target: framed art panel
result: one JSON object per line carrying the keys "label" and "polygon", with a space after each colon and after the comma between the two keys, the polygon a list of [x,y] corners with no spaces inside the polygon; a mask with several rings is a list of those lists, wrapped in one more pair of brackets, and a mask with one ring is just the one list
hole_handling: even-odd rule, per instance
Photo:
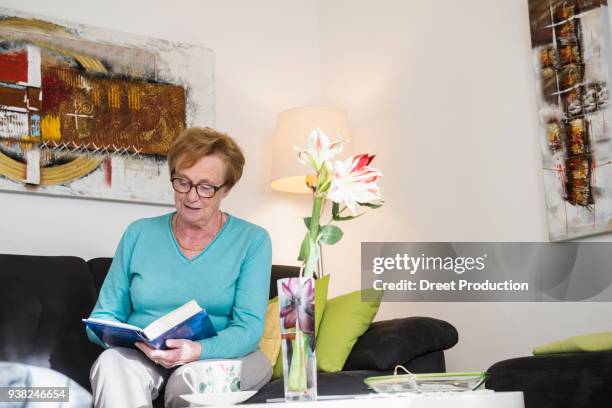
{"label": "framed art panel", "polygon": [[0,188],[13,191],[162,204],[171,204],[173,200],[166,160],[170,145],[179,132],[187,126],[214,126],[214,71],[212,51],[203,47],[161,40],[37,16],[0,8]]}
{"label": "framed art panel", "polygon": [[529,0],[530,24],[540,123],[540,135],[549,236],[551,241],[564,240],[606,232],[612,230],[612,145],[611,108],[609,102],[609,82],[612,53],[610,27],[607,0]]}

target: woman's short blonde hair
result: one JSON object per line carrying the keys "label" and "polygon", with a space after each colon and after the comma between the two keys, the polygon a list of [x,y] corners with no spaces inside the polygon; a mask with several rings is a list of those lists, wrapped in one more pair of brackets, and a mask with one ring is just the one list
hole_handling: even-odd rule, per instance
{"label": "woman's short blonde hair", "polygon": [[199,127],[184,129],[173,143],[167,156],[170,173],[172,177],[176,172],[193,166],[197,161],[206,156],[215,154],[220,156],[225,161],[225,177],[224,184],[228,189],[233,187],[238,181],[242,175],[245,159],[241,149],[235,141],[229,135],[217,131],[208,127],[203,128]]}

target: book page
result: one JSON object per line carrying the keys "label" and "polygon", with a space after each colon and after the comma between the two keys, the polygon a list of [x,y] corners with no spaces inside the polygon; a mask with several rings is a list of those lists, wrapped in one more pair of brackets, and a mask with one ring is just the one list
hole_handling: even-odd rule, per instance
{"label": "book page", "polygon": [[97,318],[90,318],[86,319],[83,319],[83,321],[88,321],[96,323],[104,324],[104,325],[138,331],[143,331],[142,329],[136,326],[125,323],[108,320]]}
{"label": "book page", "polygon": [[146,337],[151,340],[155,339],[155,338],[194,315],[203,310],[194,299],[156,320],[147,326],[143,331]]}

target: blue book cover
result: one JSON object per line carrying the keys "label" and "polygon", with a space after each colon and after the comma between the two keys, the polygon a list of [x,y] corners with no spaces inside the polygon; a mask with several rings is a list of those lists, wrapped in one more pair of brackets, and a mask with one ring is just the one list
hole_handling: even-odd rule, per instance
{"label": "blue book cover", "polygon": [[135,349],[134,342],[142,342],[156,349],[166,349],[165,343],[166,339],[186,339],[195,341],[215,336],[217,333],[207,312],[198,306],[195,301],[191,301],[157,320],[152,323],[144,329],[128,324],[94,318],[83,319],[83,321],[102,341],[110,346],[130,347]]}

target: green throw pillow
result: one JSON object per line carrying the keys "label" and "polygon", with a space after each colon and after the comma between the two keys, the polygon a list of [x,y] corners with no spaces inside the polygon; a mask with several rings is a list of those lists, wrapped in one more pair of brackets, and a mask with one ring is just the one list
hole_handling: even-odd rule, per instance
{"label": "green throw pillow", "polygon": [[276,379],[284,377],[283,376],[283,372],[282,353],[282,345],[281,343],[281,348],[279,352],[279,356],[278,357],[275,366],[273,367],[272,380]]}
{"label": "green throw pillow", "polygon": [[563,340],[550,343],[536,347],[533,351],[533,355],[556,354],[564,353],[587,352],[607,351],[612,350],[612,332],[606,332],[602,333],[595,333],[570,337]]}
{"label": "green throw pillow", "polygon": [[361,302],[362,292],[357,291],[328,300],[317,338],[316,354],[318,370],[325,372],[337,372],[341,371],[357,339],[367,330],[374,318],[379,308],[383,292],[368,289],[367,298],[377,300],[370,302]]}
{"label": "green throw pillow", "polygon": [[[330,275],[325,275],[325,276],[315,281],[315,335],[318,339],[319,333],[319,329],[323,316],[326,307],[328,290]],[[282,350],[282,345],[279,356],[273,369],[272,379],[283,378]]]}

